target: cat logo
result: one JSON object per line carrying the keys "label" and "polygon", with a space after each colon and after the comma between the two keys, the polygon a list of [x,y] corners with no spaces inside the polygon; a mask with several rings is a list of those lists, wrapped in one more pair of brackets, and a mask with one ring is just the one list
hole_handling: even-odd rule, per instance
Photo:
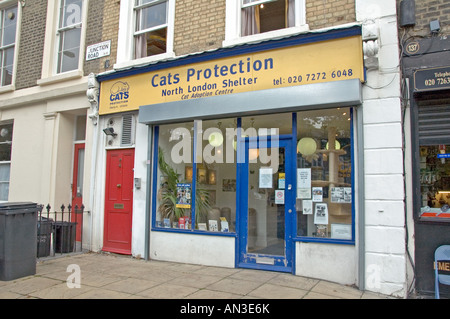
{"label": "cat logo", "polygon": [[129,98],[129,88],[130,88],[127,82],[118,81],[112,85],[110,92],[111,93],[110,97],[110,101],[112,102],[125,100]]}

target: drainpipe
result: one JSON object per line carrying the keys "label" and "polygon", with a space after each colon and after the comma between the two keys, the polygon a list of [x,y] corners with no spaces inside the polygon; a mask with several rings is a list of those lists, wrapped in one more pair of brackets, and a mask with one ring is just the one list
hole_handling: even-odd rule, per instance
{"label": "drainpipe", "polygon": [[92,251],[93,224],[93,211],[95,200],[96,178],[95,180],[96,168],[97,157],[98,137],[98,132],[99,128],[98,124],[99,112],[98,114],[99,96],[99,84],[96,79],[95,74],[91,73],[88,77],[88,85],[87,96],[89,101],[91,105],[91,113],[87,116],[91,119],[94,126],[92,140],[92,162],[90,178],[91,192],[90,191],[89,206],[91,211],[90,215],[90,246]]}

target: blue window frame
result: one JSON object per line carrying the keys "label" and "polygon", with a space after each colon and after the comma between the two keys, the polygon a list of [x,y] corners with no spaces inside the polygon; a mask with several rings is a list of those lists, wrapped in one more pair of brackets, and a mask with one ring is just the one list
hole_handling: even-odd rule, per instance
{"label": "blue window frame", "polygon": [[[310,215],[303,214],[302,198],[297,198],[295,204],[296,215],[294,214],[289,238],[293,241],[314,242],[340,244],[355,244],[355,200],[354,184],[355,180],[354,171],[353,108],[336,109],[322,109],[292,113],[292,133],[285,134],[281,137],[295,142],[290,145],[296,145],[291,153],[289,161],[294,163],[293,167],[296,173],[297,169],[307,167],[304,163],[311,161],[310,167],[313,172],[313,164],[318,164],[322,170],[322,180],[313,180],[316,176],[310,176],[313,181],[311,187],[318,187],[313,184],[322,185],[322,201],[329,203],[327,208],[328,226],[336,229],[327,229],[325,237],[319,232],[304,227],[315,227],[313,210]],[[193,135],[192,142],[192,172],[198,172],[193,174],[190,182],[191,202],[187,214],[190,224],[198,226],[181,229],[179,223],[175,229],[171,223],[166,228],[163,221],[158,218],[158,191],[161,183],[158,164],[160,149],[159,143],[162,126],[154,126],[153,160],[152,231],[177,232],[195,234],[239,237],[240,231],[241,207],[247,207],[247,203],[243,203],[244,199],[240,195],[234,198],[236,210],[236,223],[229,232],[215,231],[209,231],[209,227],[198,229],[199,215],[196,210],[199,182],[198,167],[203,165],[202,161],[193,160],[202,138],[198,122],[190,122]],[[303,160],[298,150],[298,143],[308,129],[306,123],[312,123],[316,131],[325,130],[330,121],[338,121],[341,125],[336,132],[340,150],[345,148],[345,152],[331,151],[338,148],[337,143],[333,146],[327,145],[328,133],[316,139],[317,149],[315,154],[317,158],[313,157]],[[234,189],[238,194],[246,181],[241,178],[242,171],[240,149],[238,143],[235,161],[235,180]],[[330,178],[330,168],[323,164],[332,157],[330,153],[336,153],[340,155],[333,157],[337,164],[333,166],[338,175],[336,181],[326,180],[326,177]],[[242,134],[242,118],[235,118],[236,135]],[[293,180],[293,186],[297,191],[297,173]],[[313,202],[313,206],[325,207],[315,204],[321,202]],[[339,208],[339,212],[333,210]],[[311,128],[309,133],[313,133]]]}

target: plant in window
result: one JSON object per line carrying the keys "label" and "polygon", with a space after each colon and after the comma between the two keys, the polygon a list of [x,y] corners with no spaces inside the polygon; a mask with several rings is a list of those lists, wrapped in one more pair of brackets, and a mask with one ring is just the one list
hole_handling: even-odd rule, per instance
{"label": "plant in window", "polygon": [[[180,217],[189,216],[190,209],[176,207],[177,199],[177,184],[184,182],[179,179],[180,174],[165,161],[163,149],[159,148],[158,159],[159,168],[166,178],[164,185],[162,185],[158,193],[158,203],[159,201],[158,211],[161,215],[162,218],[168,218],[171,222],[178,221]],[[210,197],[208,191],[197,187],[196,190],[195,202],[196,212],[196,220],[204,220],[210,207]]]}

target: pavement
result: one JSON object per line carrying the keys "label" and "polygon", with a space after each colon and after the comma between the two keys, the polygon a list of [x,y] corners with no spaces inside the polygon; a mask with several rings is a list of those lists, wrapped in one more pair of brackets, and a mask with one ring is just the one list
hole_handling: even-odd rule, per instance
{"label": "pavement", "polygon": [[105,253],[95,253],[89,252],[47,259],[38,261],[35,275],[9,281],[0,281],[0,299],[183,299],[330,299],[396,299],[388,296],[362,291],[356,288],[325,281],[297,276],[290,274],[256,270],[224,268],[150,260],[137,259],[131,257]]}

